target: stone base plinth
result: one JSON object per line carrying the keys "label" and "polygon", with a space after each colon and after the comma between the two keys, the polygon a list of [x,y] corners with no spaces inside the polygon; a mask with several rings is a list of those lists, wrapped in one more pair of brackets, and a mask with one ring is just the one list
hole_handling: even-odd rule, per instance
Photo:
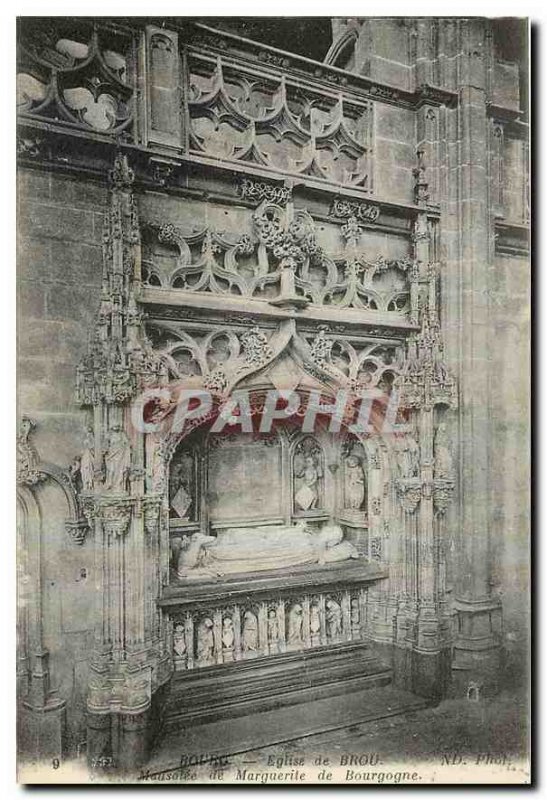
{"label": "stone base plinth", "polygon": [[57,699],[52,699],[44,706],[36,707],[23,701],[20,710],[18,724],[18,742],[22,761],[33,760],[51,764],[54,759],[62,760],[65,750],[65,722],[66,710],[64,701]]}
{"label": "stone base plinth", "polygon": [[471,700],[477,700],[484,696],[491,696],[498,693],[503,664],[502,631],[502,607],[498,600],[489,599],[476,601],[456,600],[455,607],[457,613],[458,629],[453,649],[451,695],[456,696],[464,696]]}

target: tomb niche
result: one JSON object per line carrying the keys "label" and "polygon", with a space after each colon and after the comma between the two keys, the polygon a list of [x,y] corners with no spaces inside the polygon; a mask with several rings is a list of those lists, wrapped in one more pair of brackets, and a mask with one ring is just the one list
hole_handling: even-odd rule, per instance
{"label": "tomb niche", "polygon": [[200,429],[179,444],[171,460],[169,485],[171,564],[171,581],[217,581],[225,576],[242,575],[267,571],[275,573],[294,568],[313,569],[358,558],[365,548],[356,548],[354,530],[346,537],[347,519],[362,527],[366,518],[366,478],[364,449],[360,443],[352,442],[342,452],[342,499],[335,483],[341,455],[333,451],[326,432],[310,435],[301,434],[292,427],[280,427],[268,434],[232,432],[217,435]]}

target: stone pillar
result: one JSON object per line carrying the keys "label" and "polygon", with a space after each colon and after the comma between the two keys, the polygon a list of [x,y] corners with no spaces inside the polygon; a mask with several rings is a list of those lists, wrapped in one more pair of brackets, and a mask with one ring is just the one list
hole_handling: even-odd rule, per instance
{"label": "stone pillar", "polygon": [[500,663],[499,629],[501,622],[500,600],[492,595],[491,579],[490,438],[490,376],[489,357],[491,329],[489,304],[491,243],[488,185],[487,52],[489,40],[486,20],[477,19],[458,20],[456,70],[458,106],[451,114],[448,135],[448,195],[446,205],[442,208],[444,223],[442,244],[446,258],[446,278],[447,294],[445,312],[449,361],[456,368],[460,391],[460,404],[458,438],[460,443],[458,509],[451,521],[458,520],[460,534],[455,557],[458,564],[455,609],[457,613],[457,626],[452,667],[456,690],[463,692],[472,680],[494,690]]}
{"label": "stone pillar", "polygon": [[183,145],[182,106],[182,72],[177,33],[148,24],[145,29],[140,68],[141,123],[146,144],[153,144],[163,146],[167,152],[172,149],[181,149]]}
{"label": "stone pillar", "polygon": [[136,306],[140,282],[140,233],[132,189],[133,175],[125,156],[118,155],[111,176],[110,206],[107,211],[104,240],[102,301],[97,323],[97,332],[78,371],[77,397],[82,407],[94,407],[95,445],[95,472],[93,486],[81,494],[82,506],[94,533],[96,587],[94,652],[90,662],[87,700],[90,766],[132,770],[144,760],[151,735],[150,722],[158,691],[169,678],[173,666],[166,645],[167,633],[156,604],[162,584],[167,537],[162,537],[166,495],[164,452],[159,441],[149,439],[131,423],[130,404],[145,387],[162,385],[166,377],[159,358],[153,354],[141,328],[141,316]]}
{"label": "stone pillar", "polygon": [[449,672],[449,645],[446,633],[444,582],[444,548],[439,545],[440,528],[436,521],[436,514],[447,505],[454,487],[452,468],[444,441],[438,464],[434,444],[437,418],[456,405],[455,383],[443,361],[443,345],[439,322],[438,297],[438,264],[431,260],[436,254],[431,239],[428,212],[429,189],[424,151],[418,146],[415,191],[416,203],[419,207],[413,235],[415,282],[421,329],[408,343],[406,361],[397,382],[400,407],[412,412],[417,440],[410,434],[403,445],[406,455],[398,482],[398,489],[405,516],[405,528],[407,539],[407,575],[410,579],[397,623],[397,634],[400,645],[407,648],[404,661],[406,676],[404,685],[421,695],[439,698],[445,693]]}
{"label": "stone pillar", "polygon": [[22,693],[18,707],[18,745],[21,755],[28,759],[51,762],[51,758],[61,760],[65,752],[66,702],[50,686],[49,653],[44,644],[43,618],[42,551],[42,522],[38,496],[40,483],[47,477],[40,469],[40,459],[28,438],[35,423],[24,417],[22,427],[26,430],[18,435],[18,466],[17,471],[18,493],[18,556],[20,560],[21,574],[18,578],[19,612],[24,611],[19,617],[23,624],[18,630],[18,644],[21,660],[18,668],[24,670],[20,678]]}

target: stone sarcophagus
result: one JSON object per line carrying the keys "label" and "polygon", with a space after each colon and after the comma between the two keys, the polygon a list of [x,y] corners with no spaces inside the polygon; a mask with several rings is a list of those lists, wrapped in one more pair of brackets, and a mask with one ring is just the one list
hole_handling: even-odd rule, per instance
{"label": "stone sarcophagus", "polygon": [[168,618],[175,674],[171,686],[166,728],[183,727],[197,721],[208,721],[227,715],[239,715],[375,685],[383,685],[391,682],[391,670],[379,661],[367,643],[368,588],[386,576],[386,571],[360,557],[343,562],[276,570],[271,569],[190,582],[185,579],[174,581],[164,593],[160,605]]}

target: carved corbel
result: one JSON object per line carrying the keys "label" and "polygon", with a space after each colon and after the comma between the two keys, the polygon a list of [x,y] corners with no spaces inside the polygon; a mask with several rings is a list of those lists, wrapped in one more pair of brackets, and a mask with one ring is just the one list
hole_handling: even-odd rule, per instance
{"label": "carved corbel", "polygon": [[370,455],[369,460],[369,465],[371,469],[380,470],[381,466],[380,454],[376,448]]}
{"label": "carved corbel", "polygon": [[98,516],[104,527],[108,535],[117,538],[125,536],[129,528],[129,524],[131,516],[131,501],[123,499],[118,499],[110,498],[101,502]]}
{"label": "carved corbel", "polygon": [[176,163],[168,159],[156,157],[151,157],[149,160],[149,166],[152,172],[152,181],[163,188],[171,184],[175,173]]}
{"label": "carved corbel", "polygon": [[382,508],[382,503],[380,498],[378,497],[373,497],[371,501],[371,506],[372,514],[376,515],[376,516],[380,515]]}
{"label": "carved corbel", "polygon": [[420,479],[411,479],[407,480],[398,480],[396,484],[399,498],[404,511],[411,514],[415,512],[422,497],[422,485]]}
{"label": "carved corbel", "polygon": [[17,156],[23,158],[28,158],[33,159],[44,158],[48,156],[46,140],[42,137],[28,136],[18,136],[16,142],[17,152]]}
{"label": "carved corbel", "polygon": [[74,544],[79,545],[83,545],[88,532],[90,528],[88,521],[85,517],[77,520],[65,520],[65,529]]}
{"label": "carved corbel", "polygon": [[116,673],[109,676],[100,676],[90,681],[88,698],[87,702],[88,710],[95,713],[103,713],[111,711],[130,712],[134,714],[146,710],[150,703],[150,685],[148,679],[136,676],[132,678],[123,673]]}
{"label": "carved corbel", "polygon": [[142,505],[145,531],[149,536],[153,536],[156,532],[158,527],[162,499],[159,497],[144,497]]}
{"label": "carved corbel", "polygon": [[455,485],[454,481],[448,480],[435,480],[433,487],[433,502],[436,513],[440,516],[444,515],[453,498]]}

